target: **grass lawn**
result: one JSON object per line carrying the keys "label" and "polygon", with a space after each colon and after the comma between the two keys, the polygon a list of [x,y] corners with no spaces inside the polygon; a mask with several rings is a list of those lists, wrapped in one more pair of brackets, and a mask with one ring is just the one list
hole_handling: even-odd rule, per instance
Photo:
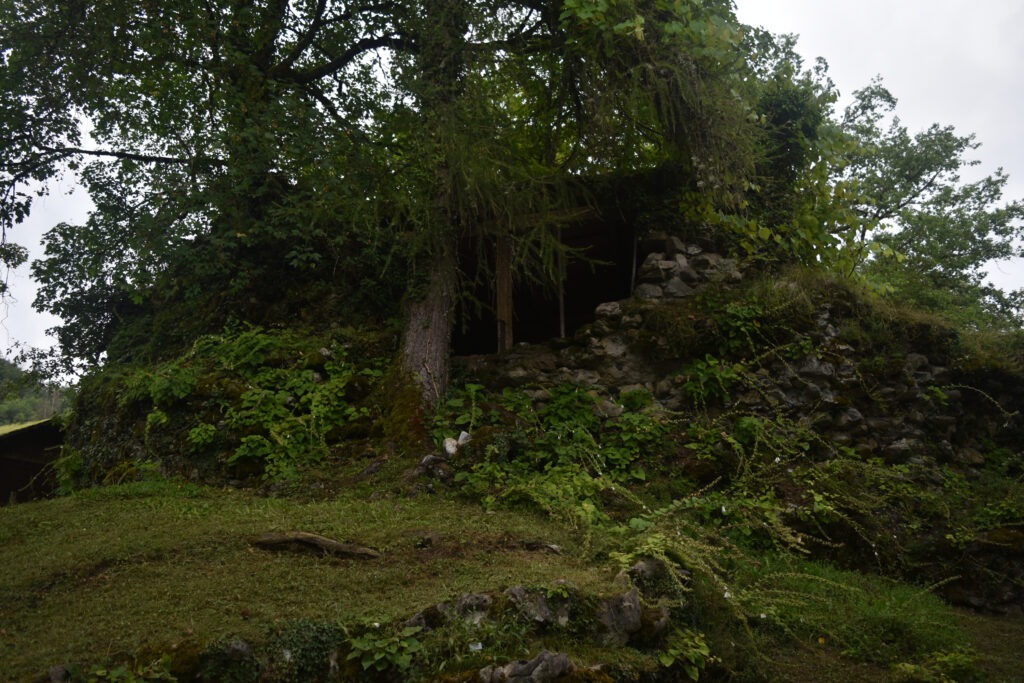
{"label": "grass lawn", "polygon": [[[390,621],[464,593],[518,585],[545,586],[564,578],[587,592],[611,590],[612,573],[587,563],[574,535],[538,516],[520,513],[485,513],[478,507],[433,496],[368,498],[344,495],[329,502],[306,502],[258,497],[248,492],[154,482],[83,491],[73,496],[0,509],[0,659],[10,680],[29,679],[55,665],[204,647],[223,636],[258,637],[274,625],[298,619]],[[255,549],[248,540],[264,531],[307,531],[373,548],[383,555],[377,560],[347,560]],[[562,554],[527,549],[537,540],[564,548]]]}

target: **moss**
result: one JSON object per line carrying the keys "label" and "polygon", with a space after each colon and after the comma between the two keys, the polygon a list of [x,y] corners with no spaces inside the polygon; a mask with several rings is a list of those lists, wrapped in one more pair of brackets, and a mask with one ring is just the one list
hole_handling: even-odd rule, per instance
{"label": "moss", "polygon": [[431,447],[427,424],[428,420],[420,391],[413,378],[401,369],[400,364],[396,362],[384,378],[382,396],[382,405],[386,407],[382,414],[379,423],[385,442],[401,454],[418,454]]}

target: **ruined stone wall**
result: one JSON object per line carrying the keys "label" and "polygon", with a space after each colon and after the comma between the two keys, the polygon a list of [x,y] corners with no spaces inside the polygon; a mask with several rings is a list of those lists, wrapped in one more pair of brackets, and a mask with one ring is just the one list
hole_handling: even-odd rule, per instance
{"label": "ruined stone wall", "polygon": [[[647,390],[657,405],[677,415],[704,413],[762,416],[768,420],[789,419],[818,435],[825,452],[816,456],[827,459],[840,450],[859,459],[907,469],[907,486],[929,487],[935,498],[940,498],[947,468],[969,479],[992,475],[1001,465],[989,461],[993,453],[1019,453],[1024,444],[1024,380],[1005,371],[972,369],[950,350],[958,347],[954,331],[923,328],[908,336],[902,350],[877,353],[841,333],[850,311],[843,305],[821,302],[799,333],[806,343],[784,354],[765,353],[756,363],[745,365],[742,381],[721,400],[697,407],[688,391],[687,369],[698,359],[673,356],[671,347],[650,321],[710,286],[727,288],[741,284],[746,277],[735,261],[670,237],[646,241],[651,250],[640,268],[632,298],[598,305],[595,322],[579,330],[573,337],[538,345],[521,345],[497,357],[463,359],[461,370],[494,390],[506,386],[524,387],[538,404],[547,400],[548,387],[568,383],[590,388],[603,399],[599,409],[609,418],[624,412],[618,398],[630,391]],[[994,611],[1024,602],[1024,531],[1013,525],[989,529],[967,542],[945,539],[948,528],[900,541],[912,562],[929,560],[929,555],[957,558],[961,579],[946,586],[947,595],[955,601]],[[800,285],[782,278],[773,286],[796,289]],[[925,575],[920,579],[936,582],[948,577]],[[846,552],[872,553],[870,546]]]}

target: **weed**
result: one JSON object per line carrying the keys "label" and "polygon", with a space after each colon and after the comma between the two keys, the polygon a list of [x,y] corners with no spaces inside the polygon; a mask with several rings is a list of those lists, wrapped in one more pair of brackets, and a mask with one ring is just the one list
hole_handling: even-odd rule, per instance
{"label": "weed", "polygon": [[413,658],[423,652],[423,645],[416,636],[423,628],[416,626],[406,626],[396,633],[381,632],[378,625],[373,625],[361,635],[350,639],[347,643],[351,649],[347,659],[358,662],[364,672],[373,673],[396,672],[400,674],[410,670]]}
{"label": "weed", "polygon": [[703,634],[687,629],[676,629],[669,638],[667,643],[659,657],[659,662],[666,667],[671,667],[677,664],[681,666],[689,678],[694,681],[698,681],[701,673],[709,663],[715,661]]}
{"label": "weed", "polygon": [[861,661],[888,663],[924,658],[930,653],[955,648],[964,641],[964,634],[948,619],[948,609],[931,590],[907,585],[885,578],[840,570],[824,563],[794,560],[778,556],[745,568],[738,579],[737,601],[759,626],[776,630],[799,642],[827,644]]}
{"label": "weed", "polygon": [[170,673],[171,659],[169,655],[163,655],[159,660],[143,664],[136,663],[124,665],[104,666],[98,665],[90,667],[81,678],[72,673],[72,681],[79,680],[91,683],[142,683],[148,681],[178,681],[176,677]]}
{"label": "weed", "polygon": [[[291,332],[253,328],[198,338],[189,352],[158,365],[99,375],[86,381],[81,400],[104,400],[109,392],[116,392],[111,415],[96,415],[94,409],[80,410],[79,420],[86,416],[102,423],[115,417],[119,428],[133,431],[123,436],[105,429],[77,430],[92,435],[87,443],[73,445],[84,460],[76,479],[99,479],[120,461],[161,460],[169,471],[217,470],[236,477],[258,473],[271,480],[288,479],[303,469],[320,464],[328,455],[332,443],[361,430],[365,433],[376,416],[374,404],[367,399],[383,376],[383,362],[371,357],[357,363],[350,361],[348,341],[342,336],[331,339],[309,338]],[[140,455],[137,430],[142,421],[145,447]]]}

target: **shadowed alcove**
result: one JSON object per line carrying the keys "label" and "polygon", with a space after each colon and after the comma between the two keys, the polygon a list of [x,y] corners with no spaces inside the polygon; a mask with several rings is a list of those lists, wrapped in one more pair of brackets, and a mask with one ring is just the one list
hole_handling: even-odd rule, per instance
{"label": "shadowed alcove", "polygon": [[[572,334],[583,325],[594,320],[594,309],[600,303],[622,299],[630,296],[636,256],[635,251],[636,238],[632,227],[623,219],[610,220],[594,217],[566,225],[561,229],[560,240],[574,255],[566,259],[564,280],[561,293],[555,285],[545,286],[520,279],[511,282],[511,303],[512,343],[536,343]],[[503,328],[499,321],[498,285],[493,278],[474,287],[471,293],[477,303],[460,311],[453,339],[453,350],[456,355],[486,354],[498,351]],[[487,256],[496,260],[496,249],[492,248]],[[477,265],[469,259],[470,268]]]}

